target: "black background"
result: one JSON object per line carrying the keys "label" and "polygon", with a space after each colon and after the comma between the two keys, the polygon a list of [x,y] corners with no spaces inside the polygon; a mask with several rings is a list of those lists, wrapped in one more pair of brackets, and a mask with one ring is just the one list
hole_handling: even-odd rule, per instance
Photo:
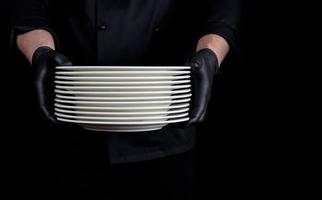
{"label": "black background", "polygon": [[[205,195],[232,197],[255,197],[258,192],[263,196],[273,195],[286,189],[284,185],[290,180],[287,174],[291,172],[282,165],[288,160],[287,153],[282,147],[286,137],[280,133],[286,130],[285,126],[280,126],[285,122],[284,113],[288,111],[287,107],[280,109],[283,102],[284,86],[280,85],[281,72],[284,67],[290,65],[287,53],[293,48],[293,43],[289,41],[291,29],[296,18],[289,4],[285,7],[279,3],[272,3],[268,4],[261,1],[245,1],[242,23],[240,43],[240,57],[230,56],[224,64],[224,72],[216,81],[213,99],[208,112],[207,120],[199,128],[196,149],[197,185],[196,196],[200,198]],[[34,124],[36,109],[32,108],[29,71],[20,65],[16,65],[8,53],[9,40],[9,21],[8,8],[4,7],[2,15],[4,29],[1,33],[1,91],[2,117],[1,121],[5,163],[5,173],[8,177],[8,186],[17,191],[32,193],[28,183],[33,179],[37,181],[44,181],[43,176],[47,176],[52,173],[50,168],[43,168],[51,155],[43,153],[47,151],[45,141],[49,136],[44,133],[36,133],[37,127],[41,124]],[[44,189],[39,186],[39,193]]]}

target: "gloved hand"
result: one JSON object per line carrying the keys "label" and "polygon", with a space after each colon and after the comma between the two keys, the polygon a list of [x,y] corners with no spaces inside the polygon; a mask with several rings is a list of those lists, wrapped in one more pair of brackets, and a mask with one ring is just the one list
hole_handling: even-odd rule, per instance
{"label": "gloved hand", "polygon": [[73,63],[66,57],[62,54],[48,47],[39,47],[34,53],[32,59],[32,66],[34,75],[33,79],[36,98],[39,108],[46,118],[52,122],[57,123],[56,119],[54,115],[54,97],[55,99],[54,88],[55,66],[63,65],[64,66],[69,66]]}
{"label": "gloved hand", "polygon": [[195,53],[194,53],[187,63],[191,67],[192,79],[192,87],[193,99],[190,112],[190,119],[186,125],[191,125],[202,122],[204,120],[208,104],[210,100],[212,91],[214,77],[218,74],[219,70],[219,65],[218,60],[216,54],[212,50],[208,49],[203,49]]}

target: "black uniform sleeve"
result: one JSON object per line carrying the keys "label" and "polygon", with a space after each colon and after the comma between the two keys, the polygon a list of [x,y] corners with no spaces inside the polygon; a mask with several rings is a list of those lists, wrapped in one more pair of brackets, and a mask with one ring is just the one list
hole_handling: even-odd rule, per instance
{"label": "black uniform sleeve", "polygon": [[14,29],[21,33],[27,32],[32,30],[41,28],[46,29],[50,29],[50,25],[47,14],[47,4],[45,0],[13,0],[11,5],[13,17],[13,25]]}
{"label": "black uniform sleeve", "polygon": [[221,36],[226,39],[231,47],[236,47],[236,44],[239,33],[239,27],[241,14],[242,4],[242,0],[207,0],[202,6],[203,18],[201,32],[201,36],[208,34],[216,34]]}
{"label": "black uniform sleeve", "polygon": [[11,9],[12,23],[12,29],[13,39],[17,35],[21,34],[37,29],[42,29],[46,30],[52,34],[55,40],[56,46],[58,46],[57,38],[50,24],[50,21],[48,15],[48,7],[50,3],[50,0],[11,0],[10,5]]}

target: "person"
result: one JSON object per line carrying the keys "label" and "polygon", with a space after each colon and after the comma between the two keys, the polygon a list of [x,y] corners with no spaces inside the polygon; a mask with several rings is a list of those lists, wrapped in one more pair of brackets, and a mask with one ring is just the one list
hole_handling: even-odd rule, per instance
{"label": "person", "polygon": [[[72,199],[79,198],[102,199],[108,197],[112,199],[121,199],[130,194],[133,198],[150,199],[191,199],[193,190],[194,167],[193,149],[195,141],[195,125],[203,121],[211,95],[214,77],[218,74],[220,66],[229,51],[235,48],[236,42],[241,0],[235,0],[88,0],[12,0],[11,4],[13,15],[13,33],[17,47],[31,65],[36,103],[47,122],[51,121],[51,131],[56,133],[57,140],[58,168],[56,172],[59,178],[59,199]],[[138,65],[163,66],[190,65],[192,69],[193,100],[190,111],[190,119],[188,123],[165,127],[161,130],[136,133],[101,133],[82,129],[57,122],[53,113],[53,67],[58,65],[121,66]]]}

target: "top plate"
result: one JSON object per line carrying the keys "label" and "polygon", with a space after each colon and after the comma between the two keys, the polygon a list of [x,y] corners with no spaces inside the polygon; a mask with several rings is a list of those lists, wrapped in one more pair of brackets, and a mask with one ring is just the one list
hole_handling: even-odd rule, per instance
{"label": "top plate", "polygon": [[143,90],[147,91],[160,90],[169,90],[182,89],[189,88],[191,87],[188,83],[187,85],[183,85],[167,86],[68,86],[56,85],[55,88],[60,89],[70,90],[75,91],[80,90],[80,91],[84,90],[91,91],[139,91]]}
{"label": "top plate", "polygon": [[137,76],[139,77],[133,76],[117,76],[113,77],[107,76],[67,76],[61,75],[63,76],[56,75],[55,78],[56,80],[60,80],[85,81],[112,81],[110,80],[119,81],[140,81],[159,80],[171,80],[188,79],[192,76],[189,75],[173,76]]}
{"label": "top plate", "polygon": [[129,122],[117,121],[112,122],[110,121],[96,121],[78,120],[72,120],[58,117],[57,120],[65,122],[75,123],[80,124],[93,124],[112,125],[141,125],[160,124],[166,124],[177,123],[187,121],[189,120],[189,117],[176,119],[171,120],[153,121],[143,121],[139,122],[127,121]]}
{"label": "top plate", "polygon": [[140,76],[160,76],[175,75],[179,75],[190,74],[190,71],[157,71],[153,70],[155,71],[56,71],[55,74],[58,75],[78,76]]}
{"label": "top plate", "polygon": [[121,82],[110,81],[104,82],[86,81],[62,81],[56,80],[55,82],[56,84],[67,85],[76,85],[74,86],[81,85],[86,85],[90,86],[91,85],[98,86],[102,85],[103,86],[125,85],[132,85],[130,86],[137,85],[172,85],[179,84],[190,83],[190,79],[186,79],[188,80],[167,81],[141,81],[143,82],[138,81],[126,82],[125,81]]}
{"label": "top plate", "polygon": [[134,71],[141,70],[168,70],[166,71],[173,70],[189,70],[192,68],[189,66],[56,66],[56,69],[59,70],[73,70],[78,71],[87,70],[85,71],[94,70],[92,71],[99,70],[117,71],[121,71],[136,70]]}

